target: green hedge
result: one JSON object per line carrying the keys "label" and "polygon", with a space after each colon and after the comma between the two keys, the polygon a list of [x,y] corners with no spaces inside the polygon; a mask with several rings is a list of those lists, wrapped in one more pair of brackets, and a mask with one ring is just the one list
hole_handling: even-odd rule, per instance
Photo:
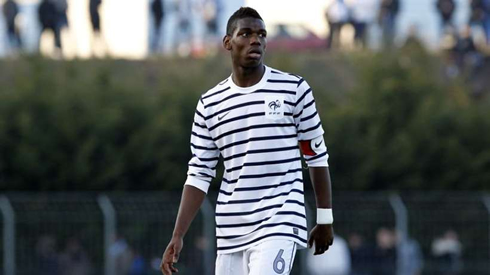
{"label": "green hedge", "polygon": [[[181,188],[186,176],[186,165],[190,156],[189,139],[194,109],[201,94],[229,75],[230,69],[227,55],[204,60],[180,59],[158,59],[141,61],[102,60],[80,61],[55,61],[31,57],[0,61],[0,190],[165,190]],[[331,169],[335,188],[353,190],[402,189],[485,189],[490,183],[490,127],[488,101],[470,99],[462,81],[444,79],[439,59],[419,51],[410,51],[394,54],[374,54],[361,53],[342,55],[314,54],[293,55],[279,54],[270,56],[267,63],[272,66],[304,76],[314,89],[329,145]]]}

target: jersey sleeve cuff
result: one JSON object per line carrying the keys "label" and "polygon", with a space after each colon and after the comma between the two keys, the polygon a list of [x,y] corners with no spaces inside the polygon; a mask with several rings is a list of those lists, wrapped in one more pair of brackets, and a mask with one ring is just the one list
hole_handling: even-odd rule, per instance
{"label": "jersey sleeve cuff", "polygon": [[328,160],[329,156],[327,153],[326,155],[320,158],[315,159],[311,160],[306,160],[308,167],[329,167]]}
{"label": "jersey sleeve cuff", "polygon": [[201,178],[196,176],[192,176],[188,175],[185,185],[189,185],[201,190],[202,191],[207,194],[210,184],[211,183]]}

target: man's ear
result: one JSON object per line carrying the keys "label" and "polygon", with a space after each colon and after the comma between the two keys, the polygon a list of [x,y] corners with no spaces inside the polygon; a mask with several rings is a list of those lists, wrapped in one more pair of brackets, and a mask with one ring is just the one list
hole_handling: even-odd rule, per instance
{"label": "man's ear", "polygon": [[231,37],[229,35],[225,35],[223,39],[223,46],[226,50],[231,51],[231,40],[230,42]]}

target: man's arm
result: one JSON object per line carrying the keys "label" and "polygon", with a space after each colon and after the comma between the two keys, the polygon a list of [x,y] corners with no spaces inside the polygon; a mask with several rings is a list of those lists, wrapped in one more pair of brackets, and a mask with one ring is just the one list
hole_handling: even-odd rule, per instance
{"label": "man's arm", "polygon": [[206,195],[206,193],[196,187],[189,185],[185,185],[184,188],[173,233],[172,238],[165,251],[162,257],[161,270],[164,275],[170,275],[174,272],[179,272],[173,265],[178,261],[180,252],[181,252],[183,245],[183,239],[188,230],[191,223],[195,217]]}
{"label": "man's arm", "polygon": [[[317,209],[332,209],[331,184],[330,176],[328,167],[310,167],[309,170],[310,177],[314,190],[316,201],[316,205]],[[315,255],[323,254],[333,242],[333,228],[332,224],[317,224],[312,230],[309,237],[308,244],[310,248],[315,244]]]}

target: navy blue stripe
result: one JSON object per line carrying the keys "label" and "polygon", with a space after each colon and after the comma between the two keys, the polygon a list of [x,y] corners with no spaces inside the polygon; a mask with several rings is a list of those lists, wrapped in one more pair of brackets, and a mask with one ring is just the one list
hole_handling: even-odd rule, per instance
{"label": "navy blue stripe", "polygon": [[193,163],[189,163],[188,166],[200,168],[202,168],[214,170],[216,169],[216,167],[212,168],[205,165],[197,164]]}
{"label": "navy blue stripe", "polygon": [[295,91],[283,90],[271,90],[265,89],[261,89],[253,92],[254,93],[269,93],[286,94],[295,95],[296,93]]}
{"label": "navy blue stripe", "polygon": [[214,140],[210,137],[206,136],[197,134],[196,132],[192,131],[192,135],[193,135],[202,139],[209,140]]}
{"label": "navy blue stripe", "polygon": [[212,179],[215,178],[211,176],[203,173],[199,173],[199,175],[197,175],[193,173],[189,173],[188,175],[190,176],[199,177],[207,177]]}
{"label": "navy blue stripe", "polygon": [[267,82],[272,83],[281,83],[296,84],[299,82],[295,80],[282,80],[274,79],[270,79],[268,80],[267,81]]}
{"label": "navy blue stripe", "polygon": [[[276,90],[264,89],[260,89],[253,92],[254,93],[274,93],[287,94],[296,95],[296,93],[295,91],[283,90]],[[210,103],[204,106],[204,108],[206,108],[217,105],[226,101],[233,98],[240,96],[246,95],[248,94],[236,93],[221,99],[221,100]]]}
{"label": "navy blue stripe", "polygon": [[308,128],[304,130],[299,130],[296,132],[300,133],[304,133],[309,132],[315,130],[321,126],[321,122],[318,122],[318,124],[312,127]]}
{"label": "navy blue stripe", "polygon": [[320,154],[312,157],[310,158],[306,158],[306,157],[304,158],[308,161],[311,161],[322,157],[326,155],[327,153],[328,152],[324,152]]}
{"label": "navy blue stripe", "polygon": [[197,110],[196,109],[195,113],[204,119],[206,118]]}
{"label": "navy blue stripe", "polygon": [[267,165],[280,164],[297,161],[302,159],[299,157],[295,157],[297,158],[292,158],[288,159],[271,161],[255,162],[245,163],[241,166],[232,167],[232,168],[226,170],[227,173],[242,169],[243,167],[250,166],[258,166]]}
{"label": "navy blue stripe", "polygon": [[218,212],[214,215],[219,216],[240,216],[249,215],[268,210],[281,207],[285,204],[291,203],[298,204],[304,207],[304,204],[298,201],[294,200],[287,200],[282,204],[278,204],[272,205],[258,209],[252,211],[246,212],[226,212],[220,213],[222,212]]}
{"label": "navy blue stripe", "polygon": [[206,125],[201,125],[195,122],[194,121],[194,125],[200,128],[206,129],[207,128]]}
{"label": "navy blue stripe", "polygon": [[295,182],[303,182],[303,180],[299,178],[293,179],[295,180],[280,183],[275,185],[261,186],[249,187],[235,188],[233,192],[228,192],[221,190],[219,192],[224,194],[226,195],[230,195],[234,192],[250,191],[254,191],[268,189],[277,188],[277,187],[289,185],[294,183]]}
{"label": "navy blue stripe", "polygon": [[224,161],[228,161],[233,159],[236,158],[243,157],[249,154],[267,153],[274,152],[287,151],[291,150],[298,149],[298,146],[289,146],[291,147],[274,148],[268,149],[250,150],[246,152],[230,156],[223,159]]}
{"label": "navy blue stripe", "polygon": [[299,189],[293,189],[287,192],[284,192],[277,194],[256,199],[236,200],[232,200],[227,202],[217,201],[217,204],[220,205],[239,204],[251,203],[258,202],[264,200],[273,199],[282,196],[286,196],[292,193],[296,193],[303,194],[305,193],[301,190]]}
{"label": "navy blue stripe", "polygon": [[284,74],[282,73],[277,71],[271,70],[271,73],[280,74]]}
{"label": "navy blue stripe", "polygon": [[221,151],[238,145],[245,144],[249,142],[256,141],[275,140],[292,138],[296,138],[297,136],[296,134],[292,134],[290,135],[285,135],[273,136],[257,137],[228,144],[224,146],[219,148]]}
{"label": "navy blue stripe", "polygon": [[233,239],[245,236],[246,235],[251,234],[261,229],[266,228],[279,226],[284,225],[294,227],[301,229],[305,231],[308,229],[303,226],[298,224],[287,222],[281,222],[283,223],[279,223],[265,224],[260,226],[251,232],[247,233],[243,235],[239,235],[221,236],[216,236],[217,239]]}
{"label": "navy blue stripe", "polygon": [[244,95],[245,94],[236,93],[234,94],[233,94],[222,99],[221,100],[210,103],[209,104],[204,106],[204,108],[206,108],[217,105],[230,99],[233,98]]}
{"label": "navy blue stripe", "polygon": [[193,157],[195,157],[201,161],[218,161],[219,159],[219,157],[211,158],[206,158],[198,157],[197,155],[193,154]]}
{"label": "navy blue stripe", "polygon": [[225,120],[221,122],[216,124],[208,129],[210,130],[208,131],[212,131],[215,129],[220,126],[228,123],[231,122],[248,118],[253,117],[261,116],[265,116],[265,112],[261,112],[257,113],[253,113],[245,115],[239,116]]}
{"label": "navy blue stripe", "polygon": [[293,118],[296,118],[301,116],[303,112],[303,110],[301,110],[298,114],[294,115],[293,114]]}
{"label": "navy blue stripe", "polygon": [[312,115],[305,117],[300,120],[302,122],[306,121],[316,116],[314,115],[317,115],[317,111],[315,111]]}
{"label": "navy blue stripe", "polygon": [[237,179],[233,180],[229,180],[225,178],[223,178],[223,180],[225,183],[232,184],[238,182],[239,178],[240,179],[261,178],[275,176],[283,176],[287,174],[296,172],[301,171],[302,171],[302,168],[297,168],[299,169],[294,169],[286,171],[287,172],[271,173],[266,174],[250,175],[242,175]]}
{"label": "navy blue stripe", "polygon": [[306,109],[315,103],[315,101],[313,98],[312,101],[311,100],[308,104],[304,105],[303,109]]}
{"label": "navy blue stripe", "polygon": [[226,91],[230,89],[232,87],[228,87],[224,89],[223,89],[211,94],[201,98],[203,99],[203,100],[216,95]]}
{"label": "navy blue stripe", "polygon": [[301,78],[297,85],[298,88],[305,80],[303,79],[305,78]]}
{"label": "navy blue stripe", "polygon": [[247,106],[260,104],[264,104],[266,102],[262,101],[253,101],[245,103],[235,105],[218,111],[207,117],[202,117],[206,120],[213,118],[213,117],[222,113],[236,109]]}
{"label": "navy blue stripe", "polygon": [[300,217],[306,219],[306,216],[303,214],[292,211],[279,211],[281,212],[277,212],[276,215],[292,215]]}
{"label": "navy blue stripe", "polygon": [[198,172],[199,175],[202,176],[207,177],[214,178],[214,176],[210,175],[207,174],[202,172]]}
{"label": "navy blue stripe", "polygon": [[207,158],[200,157],[194,154],[192,156],[202,161],[219,161],[219,157]]}
{"label": "navy blue stripe", "polygon": [[268,128],[285,127],[283,128],[292,127],[296,127],[296,125],[292,123],[280,124],[275,123],[273,124],[267,124],[255,125],[247,127],[236,129],[222,134],[213,139],[215,141],[227,136],[230,135],[241,132],[248,131],[254,129]]}
{"label": "navy blue stripe", "polygon": [[233,228],[240,227],[251,226],[259,224],[270,219],[272,217],[267,217],[267,218],[253,222],[248,223],[234,224],[218,224],[217,223],[216,228]]}
{"label": "navy blue stripe", "polygon": [[263,239],[271,237],[280,236],[287,237],[291,237],[296,239],[300,241],[305,244],[306,244],[306,240],[296,235],[287,233],[273,233],[265,235],[264,235],[257,238],[248,242],[242,244],[230,246],[217,247],[217,250],[228,250],[237,248],[241,247],[246,246],[255,242],[257,242]]}
{"label": "navy blue stripe", "polygon": [[216,150],[219,148],[213,147],[209,147],[199,146],[192,143],[190,144],[193,148],[197,149],[206,150]]}
{"label": "navy blue stripe", "polygon": [[299,79],[302,78],[300,76],[295,74],[289,73],[289,75],[293,76]]}
{"label": "navy blue stripe", "polygon": [[307,95],[312,92],[312,89],[310,88],[306,91],[305,92],[300,98],[299,98],[295,104],[296,107],[306,96]]}

